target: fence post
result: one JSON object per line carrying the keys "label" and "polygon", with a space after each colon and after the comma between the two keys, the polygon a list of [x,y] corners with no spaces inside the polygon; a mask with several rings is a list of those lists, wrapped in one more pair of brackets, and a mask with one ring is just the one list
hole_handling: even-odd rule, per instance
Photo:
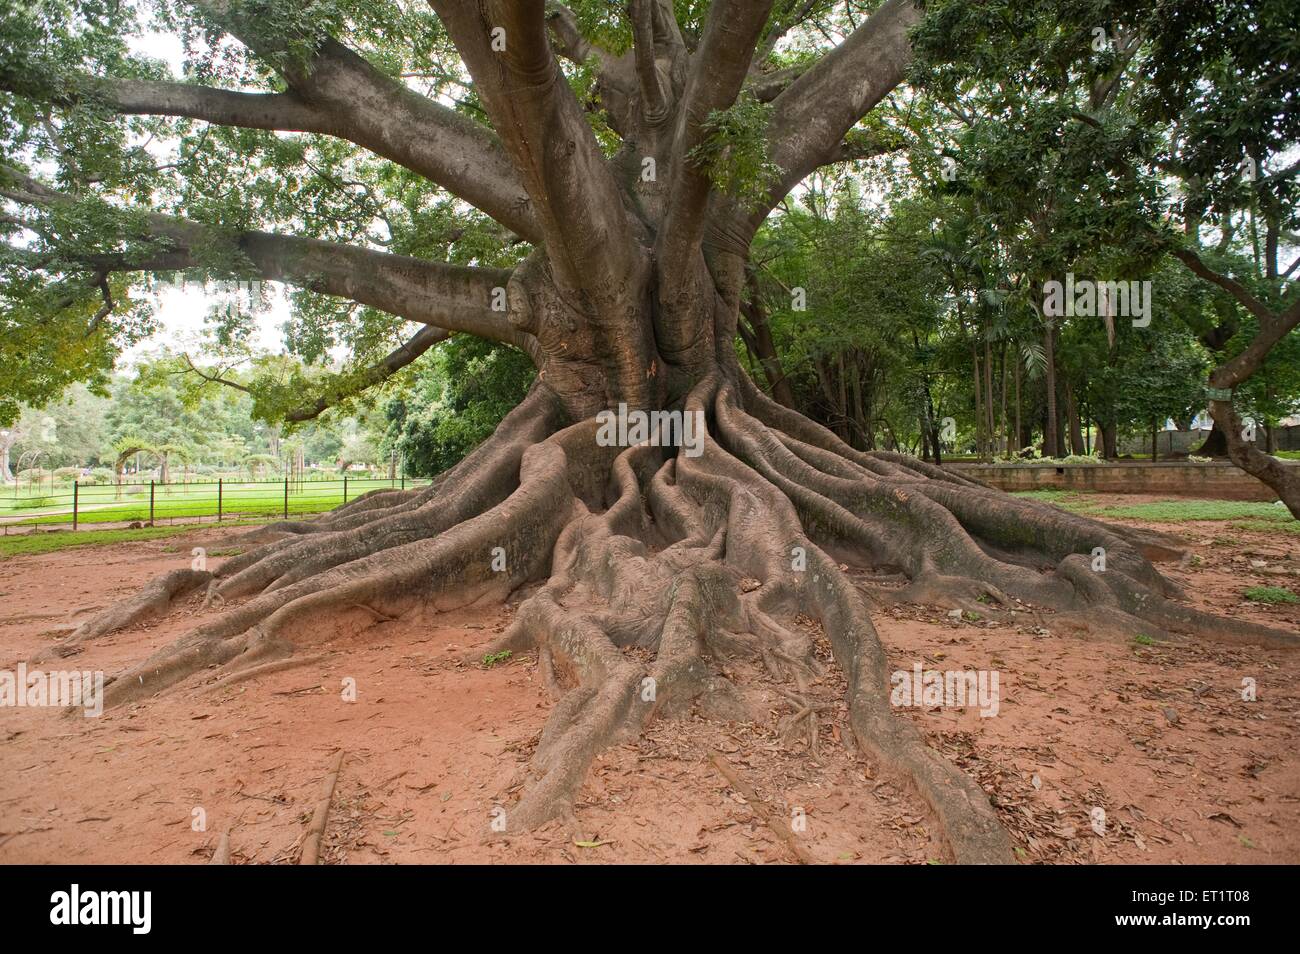
{"label": "fence post", "polygon": [[346,475],[343,478],[343,503],[347,503],[348,497],[348,487],[347,489],[348,479]]}
{"label": "fence post", "polygon": [[74,480],[73,502],[72,527],[73,531],[77,531],[78,521],[79,489],[79,480]]}
{"label": "fence post", "polygon": [[222,518],[223,486],[223,480],[219,477],[218,484],[218,494],[217,517],[218,522],[221,522]]}
{"label": "fence post", "polygon": [[151,479],[150,484],[150,504],[149,521],[150,525],[153,525],[155,516],[155,481]]}
{"label": "fence post", "polygon": [[288,518],[289,479],[285,477],[284,484],[284,519]]}

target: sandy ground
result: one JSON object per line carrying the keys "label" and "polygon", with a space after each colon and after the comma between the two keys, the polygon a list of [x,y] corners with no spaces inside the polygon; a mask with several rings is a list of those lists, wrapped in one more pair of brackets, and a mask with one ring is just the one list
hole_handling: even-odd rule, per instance
{"label": "sandy ground", "polygon": [[[792,709],[759,670],[729,661],[724,667],[763,716],[750,723],[657,720],[644,738],[610,749],[597,761],[571,817],[525,835],[509,832],[508,820],[524,768],[552,705],[530,654],[487,667],[472,662],[508,622],[510,607],[470,608],[429,619],[386,622],[324,647],[322,661],[212,691],[211,677],[196,679],[155,700],[90,719],[34,708],[0,708],[0,863],[206,863],[221,831],[229,830],[235,863],[294,862],[334,752],[346,750],[324,844],[328,863],[467,862],[588,863],[752,863],[792,861],[796,850],[822,863],[941,862],[948,858],[927,807],[848,746],[841,684],[834,670],[809,692],[823,704],[817,762],[802,741],[783,743],[776,723]],[[1300,863],[1300,653],[1191,643],[1143,645],[1130,634],[1101,639],[1053,628],[1051,614],[956,620],[939,608],[903,605],[874,614],[882,638],[898,670],[990,670],[999,673],[998,715],[983,719],[974,708],[905,709],[935,747],[988,790],[1024,861],[1068,863]],[[122,596],[153,575],[188,563],[193,545],[225,555],[241,529],[211,528],[187,536],[0,560],[0,669],[13,667],[53,640],[52,630]],[[1181,525],[1195,560],[1162,566],[1201,606],[1300,632],[1300,606],[1258,606],[1241,596],[1247,586],[1282,584],[1300,592],[1300,536],[1232,530],[1220,522]],[[61,666],[114,673],[176,637],[203,615],[194,601],[160,622],[100,639]],[[758,806],[732,788],[711,759],[721,756],[759,798]],[[1256,681],[1256,701],[1242,700],[1243,678]],[[355,680],[356,701],[344,699],[344,680]],[[505,818],[506,832],[492,832],[492,818]]]}

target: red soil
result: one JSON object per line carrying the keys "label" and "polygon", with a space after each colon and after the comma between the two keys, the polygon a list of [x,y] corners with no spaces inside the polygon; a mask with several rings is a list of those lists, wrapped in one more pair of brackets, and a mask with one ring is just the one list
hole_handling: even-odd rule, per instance
{"label": "red soil", "polygon": [[[720,751],[782,825],[802,809],[807,825],[795,836],[814,859],[826,862],[927,862],[946,858],[931,813],[915,796],[849,748],[838,676],[831,674],[809,692],[832,707],[822,714],[819,765],[801,742],[782,744],[775,726],[792,709],[760,671],[741,662],[725,667],[763,717],[755,724],[658,720],[644,739],[612,749],[597,761],[571,817],[526,834],[491,833],[491,813],[517,799],[519,779],[552,705],[530,654],[487,667],[474,662],[509,619],[508,607],[468,608],[432,618],[380,623],[347,640],[312,649],[328,658],[212,692],[198,679],[152,701],[90,718],[31,708],[0,708],[0,863],[204,863],[227,828],[236,863],[294,862],[333,752],[347,750],[322,853],[324,862],[760,862],[792,860],[792,852],[708,759]],[[1081,863],[1295,863],[1300,861],[1300,653],[1188,643],[1141,645],[1130,637],[1099,639],[1054,628],[1051,614],[955,620],[940,609],[910,606],[875,613],[878,629],[897,668],[997,670],[1001,681],[998,716],[982,719],[974,709],[908,710],[934,746],[977,778],[992,795],[1024,861]],[[0,668],[12,668],[52,641],[52,630],[126,594],[151,576],[188,562],[192,545],[218,552],[244,529],[213,529],[156,541],[77,549],[0,561]],[[1300,536],[1232,530],[1219,522],[1179,526],[1199,560],[1163,567],[1204,607],[1300,631],[1300,607],[1248,605],[1241,592],[1251,585],[1300,585]],[[204,614],[193,600],[159,623],[98,639],[60,667],[116,672],[177,636]],[[1240,698],[1245,677],[1257,680],[1257,701]],[[1107,813],[1104,835],[1091,827],[1095,807]],[[356,702],[341,698],[345,677],[356,680]],[[206,813],[206,830],[194,831],[195,808]]]}

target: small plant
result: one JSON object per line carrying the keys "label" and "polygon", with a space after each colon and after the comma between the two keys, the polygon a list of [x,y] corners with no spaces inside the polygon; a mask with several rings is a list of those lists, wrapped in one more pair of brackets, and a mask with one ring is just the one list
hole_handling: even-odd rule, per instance
{"label": "small plant", "polygon": [[1300,598],[1286,587],[1270,586],[1260,586],[1246,589],[1244,594],[1247,599],[1255,602],[1273,605],[1280,604],[1293,604],[1300,603]]}
{"label": "small plant", "polygon": [[688,153],[688,160],[705,172],[717,187],[748,207],[755,207],[762,202],[781,174],[781,170],[769,157],[765,134],[771,108],[750,96],[742,96],[727,109],[711,111],[704,123],[706,138]]}
{"label": "small plant", "polygon": [[491,668],[497,664],[508,661],[512,656],[512,650],[504,650],[491,654],[485,654],[483,658],[483,664],[484,668]]}
{"label": "small plant", "polygon": [[1138,634],[1134,639],[1135,644],[1142,646],[1151,646],[1155,645],[1155,639],[1145,634]]}

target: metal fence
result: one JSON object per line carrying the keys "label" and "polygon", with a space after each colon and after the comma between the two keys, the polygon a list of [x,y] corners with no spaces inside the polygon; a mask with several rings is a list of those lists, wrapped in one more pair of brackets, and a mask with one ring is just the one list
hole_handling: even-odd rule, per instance
{"label": "metal fence", "polygon": [[60,525],[75,530],[135,523],[147,524],[281,518],[327,511],[372,490],[402,490],[428,485],[428,479],[346,477],[330,480],[214,481],[167,483],[154,480],[116,484],[52,483],[47,492],[42,485],[18,484],[0,491],[0,526],[4,533],[19,532],[31,527]]}
{"label": "metal fence", "polygon": [[[1195,452],[1212,433],[1209,428],[1191,430],[1177,431],[1160,430],[1156,435],[1156,445],[1160,456],[1190,454]],[[1283,451],[1300,450],[1300,426],[1280,426],[1273,428],[1274,449]],[[1152,436],[1149,430],[1146,434],[1136,433],[1122,438],[1119,443],[1118,452],[1124,454],[1150,454],[1152,450]],[[1265,450],[1267,436],[1263,428],[1257,428],[1253,442],[1258,449]]]}

